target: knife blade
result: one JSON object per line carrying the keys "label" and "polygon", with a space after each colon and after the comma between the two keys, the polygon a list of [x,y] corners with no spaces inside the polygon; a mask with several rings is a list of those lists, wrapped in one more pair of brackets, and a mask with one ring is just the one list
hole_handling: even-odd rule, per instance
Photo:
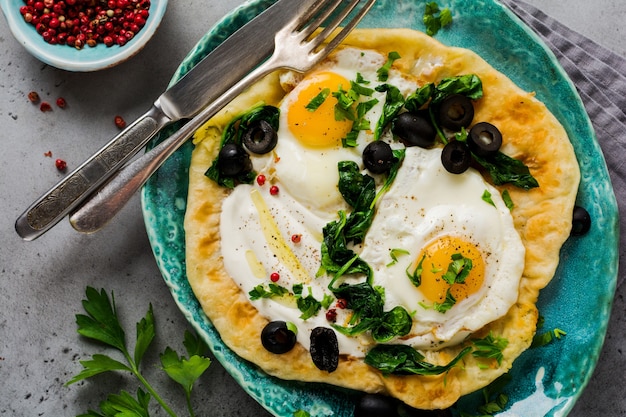
{"label": "knife blade", "polygon": [[[171,123],[191,118],[198,113],[209,103],[220,96],[255,67],[271,55],[274,48],[274,34],[295,16],[308,10],[317,0],[278,0],[227,38],[180,79],[160,95],[149,110],[38,199],[17,218],[15,225],[16,232],[25,240],[32,241],[42,235],[66,216],[147,144],[158,132]],[[241,10],[234,10],[235,17]],[[260,38],[259,34],[269,34]]]}

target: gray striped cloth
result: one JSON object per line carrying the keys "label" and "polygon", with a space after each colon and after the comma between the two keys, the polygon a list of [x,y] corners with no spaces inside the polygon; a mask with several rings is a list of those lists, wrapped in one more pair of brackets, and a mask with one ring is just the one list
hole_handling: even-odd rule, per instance
{"label": "gray striped cloth", "polygon": [[[551,49],[575,85],[580,95],[591,120],[599,143],[604,153],[620,212],[626,212],[626,152],[626,59],[565,26],[533,6],[518,0],[500,0],[508,7],[523,21],[536,32]],[[620,230],[626,230],[626,216],[620,216]],[[620,251],[620,265],[625,265],[626,256],[625,251]],[[620,236],[620,246],[626,249],[625,234]],[[618,278],[618,286],[625,279],[621,272]]]}

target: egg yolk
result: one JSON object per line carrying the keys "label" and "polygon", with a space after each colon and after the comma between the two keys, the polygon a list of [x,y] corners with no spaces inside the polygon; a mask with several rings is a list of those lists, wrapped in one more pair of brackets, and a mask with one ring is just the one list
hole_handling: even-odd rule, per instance
{"label": "egg yolk", "polygon": [[[290,106],[288,110],[287,119],[290,131],[303,145],[318,148],[324,148],[338,146],[343,138],[349,133],[352,127],[352,122],[348,120],[335,121],[335,105],[337,101],[331,94],[341,88],[350,89],[350,82],[345,78],[335,73],[329,72],[320,72],[307,77],[303,82],[307,83]],[[311,105],[319,95],[327,92],[326,98],[318,105]]]}
{"label": "egg yolk", "polygon": [[[485,264],[480,250],[474,245],[456,237],[447,236],[438,239],[431,243],[423,249],[412,267],[411,272],[421,263],[421,282],[419,289],[426,298],[434,303],[444,303],[448,290],[457,303],[475,293],[483,284],[485,272]],[[471,261],[471,268],[463,283],[457,282],[450,285],[443,276],[449,269],[454,258],[458,259],[459,255]]]}

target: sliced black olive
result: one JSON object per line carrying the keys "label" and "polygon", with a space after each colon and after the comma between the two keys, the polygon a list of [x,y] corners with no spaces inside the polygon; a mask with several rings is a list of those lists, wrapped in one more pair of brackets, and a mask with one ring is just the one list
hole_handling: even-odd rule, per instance
{"label": "sliced black olive", "polygon": [[591,224],[591,218],[587,210],[579,206],[575,206],[573,213],[571,235],[574,236],[580,236],[586,234],[590,230]]}
{"label": "sliced black olive", "polygon": [[354,417],[397,417],[399,416],[397,404],[392,398],[378,394],[366,394],[359,399],[355,406]]}
{"label": "sliced black olive", "polygon": [[428,112],[413,113],[407,112],[403,112],[393,119],[391,127],[392,133],[396,135],[405,146],[418,146],[424,148],[429,148],[434,145],[437,133],[428,115]]}
{"label": "sliced black olive", "polygon": [[241,174],[249,172],[252,170],[252,163],[248,154],[243,147],[233,143],[228,143],[222,147],[218,155],[218,169],[221,174],[232,177]]}
{"label": "sliced black olive", "polygon": [[261,336],[261,341],[264,348],[270,352],[277,354],[282,354],[288,352],[295,346],[296,340],[296,336],[294,332],[289,329],[284,321],[276,320],[278,321],[273,321],[267,324],[262,331]]}
{"label": "sliced black olive", "polygon": [[467,141],[470,150],[475,154],[482,157],[487,157],[496,154],[502,145],[502,135],[497,127],[487,122],[481,122],[474,125],[470,130]]}
{"label": "sliced black olive", "polygon": [[471,99],[465,96],[459,94],[455,94],[446,98],[440,103],[438,111],[438,122],[444,127],[454,131],[458,131],[462,128],[467,128],[472,122],[474,115],[474,108]]}
{"label": "sliced black olive", "polygon": [[366,146],[363,152],[363,162],[366,168],[371,172],[375,174],[380,174],[389,171],[394,161],[394,156],[391,148],[388,143],[379,140],[370,143]]}
{"label": "sliced black olive", "polygon": [[466,171],[470,166],[472,161],[471,154],[467,145],[454,139],[444,146],[441,156],[442,163],[448,172],[455,174],[460,174]]}
{"label": "sliced black olive", "polygon": [[324,327],[317,327],[312,330],[310,337],[310,352],[312,360],[316,367],[321,370],[331,372],[335,371],[338,367],[339,355],[338,341],[335,333],[332,329]]}
{"label": "sliced black olive", "polygon": [[242,141],[245,147],[251,152],[258,154],[264,154],[269,152],[275,148],[278,138],[277,133],[273,128],[270,123],[264,120],[258,120],[257,122],[248,127],[242,138]]}

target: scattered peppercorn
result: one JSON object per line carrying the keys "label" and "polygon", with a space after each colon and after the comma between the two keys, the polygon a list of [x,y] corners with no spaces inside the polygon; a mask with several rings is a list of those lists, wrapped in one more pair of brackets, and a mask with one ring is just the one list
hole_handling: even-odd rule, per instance
{"label": "scattered peppercorn", "polygon": [[24,5],[20,7],[19,11],[25,22],[31,24],[47,43],[63,45],[81,49],[86,45],[94,48],[98,44],[123,46],[130,40],[144,27],[149,16],[150,0],[24,0]]}
{"label": "scattered peppercorn", "polygon": [[119,128],[122,129],[126,127],[126,123],[124,119],[121,116],[117,115],[116,117],[115,115],[114,121],[115,125]]}
{"label": "scattered peppercorn", "polygon": [[266,180],[266,179],[265,175],[261,174],[259,174],[256,179],[257,183],[259,186],[263,186],[265,184]]}
{"label": "scattered peppercorn", "polygon": [[328,309],[325,315],[327,320],[330,322],[336,322],[337,317],[337,313],[336,309]]}
{"label": "scattered peppercorn", "polygon": [[279,273],[275,272],[274,272],[270,274],[270,279],[272,282],[276,282],[279,281],[280,277]]}
{"label": "scattered peppercorn", "polygon": [[39,94],[37,92],[33,91],[32,91],[28,93],[28,98],[30,102],[35,103],[35,104],[39,102],[40,98]]}
{"label": "scattered peppercorn", "polygon": [[55,164],[57,170],[61,171],[65,171],[67,167],[67,164],[64,160],[60,159],[56,159]]}
{"label": "scattered peppercorn", "polygon": [[343,309],[347,308],[347,300],[342,298],[338,299],[336,304],[337,308]]}
{"label": "scattered peppercorn", "polygon": [[52,157],[52,152],[50,151],[48,151],[44,153],[44,156],[47,157]]}
{"label": "scattered peppercorn", "polygon": [[269,191],[271,195],[277,195],[279,192],[279,187],[275,185],[271,186]]}
{"label": "scattered peppercorn", "polygon": [[291,241],[294,243],[300,243],[301,239],[301,234],[293,234],[291,237]]}
{"label": "scattered peppercorn", "polygon": [[40,110],[43,112],[47,112],[52,110],[52,106],[47,102],[42,102],[40,105]]}
{"label": "scattered peppercorn", "polygon": [[66,100],[62,97],[58,97],[56,101],[56,105],[60,108],[66,108],[67,104]]}

